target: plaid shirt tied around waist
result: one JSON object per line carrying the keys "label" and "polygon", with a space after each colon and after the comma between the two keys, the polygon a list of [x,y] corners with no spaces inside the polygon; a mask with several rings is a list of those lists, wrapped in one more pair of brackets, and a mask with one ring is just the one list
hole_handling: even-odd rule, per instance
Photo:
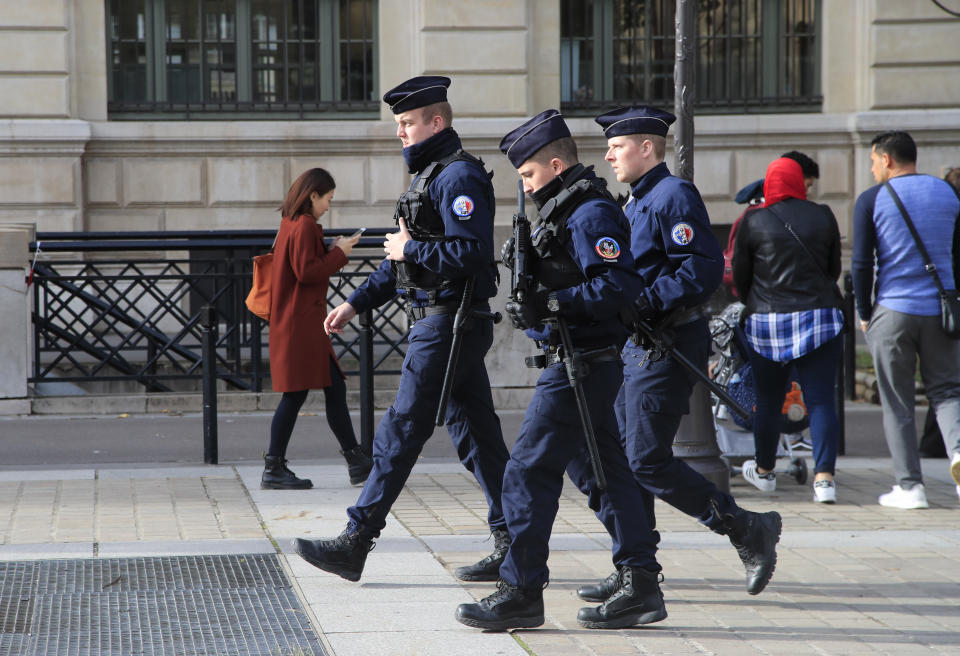
{"label": "plaid shirt tied around waist", "polygon": [[777,362],[789,362],[815,350],[840,334],[843,328],[843,314],[839,308],[818,308],[810,310],[788,313],[759,313],[750,315],[747,319],[744,328],[748,343],[761,356]]}

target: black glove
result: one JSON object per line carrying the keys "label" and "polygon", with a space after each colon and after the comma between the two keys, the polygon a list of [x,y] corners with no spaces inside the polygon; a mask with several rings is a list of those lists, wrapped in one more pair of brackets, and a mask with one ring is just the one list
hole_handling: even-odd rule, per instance
{"label": "black glove", "polygon": [[522,304],[510,300],[505,306],[505,311],[509,316],[514,327],[520,329],[534,328],[541,325],[543,319],[551,314],[547,307],[550,291],[544,290],[530,293]]}
{"label": "black glove", "polygon": [[501,261],[503,265],[512,270],[514,269],[514,255],[515,239],[512,235],[508,240],[505,241],[500,250]]}
{"label": "black glove", "polygon": [[652,306],[645,292],[641,294],[634,302],[632,310],[636,320],[642,320],[648,323],[653,323],[659,314]]}

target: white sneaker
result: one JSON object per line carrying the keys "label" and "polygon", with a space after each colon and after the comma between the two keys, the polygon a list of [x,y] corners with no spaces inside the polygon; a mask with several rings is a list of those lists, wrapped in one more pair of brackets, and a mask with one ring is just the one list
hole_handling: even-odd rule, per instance
{"label": "white sneaker", "polygon": [[770,472],[762,474],[758,473],[756,461],[752,459],[744,462],[742,466],[742,474],[745,479],[763,492],[773,492],[776,488],[776,476],[774,472]]}
{"label": "white sneaker", "polygon": [[958,485],[958,491],[960,491],[960,451],[953,454],[951,463],[950,468],[950,474],[953,479]]}
{"label": "white sneaker", "polygon": [[904,509],[924,509],[929,507],[925,493],[925,489],[923,484],[919,484],[908,490],[905,490],[898,485],[893,486],[892,491],[879,497],[879,504],[883,506]]}
{"label": "white sneaker", "polygon": [[813,486],[814,494],[814,503],[834,504],[836,501],[836,486],[834,481],[830,480],[815,481]]}

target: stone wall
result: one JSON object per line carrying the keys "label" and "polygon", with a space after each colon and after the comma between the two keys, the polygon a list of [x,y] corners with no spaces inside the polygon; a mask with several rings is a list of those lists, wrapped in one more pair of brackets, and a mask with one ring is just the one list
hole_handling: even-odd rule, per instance
{"label": "stone wall", "polygon": [[[37,0],[0,3],[0,224],[35,223],[37,231],[262,228],[277,225],[277,207],[293,177],[313,165],[330,169],[339,186],[327,224],[336,227],[389,225],[395,199],[408,182],[392,117],[384,106],[379,121],[107,121],[105,0]],[[960,25],[926,0],[823,0],[822,113],[714,116],[696,118],[695,177],[715,225],[729,225],[742,210],[730,200],[740,187],[762,176],[769,161],[790,148],[806,152],[819,162],[822,174],[813,197],[832,206],[849,240],[851,208],[857,195],[872,184],[867,146],[874,133],[893,128],[910,129],[920,145],[920,172],[942,175],[944,167],[960,165],[960,84],[960,50],[954,44]],[[497,147],[501,137],[527,117],[559,103],[559,3],[554,0],[391,0],[380,0],[378,54],[381,91],[415,74],[448,74],[455,79],[449,94],[455,111],[455,125],[469,150],[482,157],[495,172],[497,243],[506,237],[516,197],[516,175]],[[533,377],[519,363],[529,347],[511,330],[502,325],[490,369],[497,385],[528,383]],[[585,161],[607,176],[604,139],[590,118],[569,120]]]}

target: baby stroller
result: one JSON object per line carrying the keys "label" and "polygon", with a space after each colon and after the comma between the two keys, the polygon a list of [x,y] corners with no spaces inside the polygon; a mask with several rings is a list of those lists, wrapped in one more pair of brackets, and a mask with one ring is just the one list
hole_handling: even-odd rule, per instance
{"label": "baby stroller", "polygon": [[[714,420],[718,445],[722,453],[721,457],[728,465],[731,475],[741,473],[743,462],[755,456],[752,419],[756,401],[756,395],[752,370],[748,361],[746,338],[740,325],[745,305],[736,301],[711,319],[709,326],[713,343],[718,357],[711,362],[710,370],[714,381],[730,394],[747,412],[748,417],[742,417],[728,408],[716,395],[712,395]],[[789,460],[787,468],[776,468],[777,473],[791,476],[799,484],[804,485],[808,478],[808,467],[805,460],[794,452],[800,448],[810,447],[801,432],[809,426],[809,419],[795,375],[791,375],[781,422],[781,433],[777,456]]]}

